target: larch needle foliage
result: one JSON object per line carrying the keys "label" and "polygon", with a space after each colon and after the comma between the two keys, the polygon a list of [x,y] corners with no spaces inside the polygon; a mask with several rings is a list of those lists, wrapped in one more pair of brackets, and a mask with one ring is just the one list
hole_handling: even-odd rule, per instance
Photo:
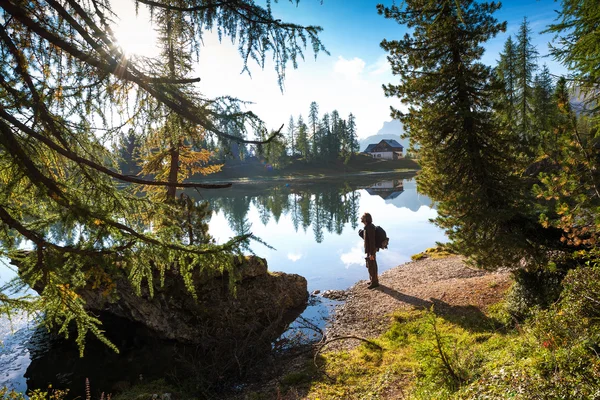
{"label": "larch needle foliage", "polygon": [[[205,31],[216,30],[221,38],[235,39],[246,70],[254,61],[262,68],[267,57],[272,57],[281,84],[288,64],[295,66],[308,46],[315,54],[325,50],[318,37],[321,28],[287,23],[273,17],[269,1],[264,8],[249,0],[218,2],[206,0],[138,0],[135,7],[148,7],[159,36],[161,54],[155,59],[126,55],[118,44],[111,29],[116,19],[109,0],[5,0],[0,3],[0,248],[2,255],[19,263],[20,279],[0,289],[0,312],[23,308],[43,310],[43,321],[67,334],[71,322],[77,323],[77,340],[82,349],[88,331],[102,338],[100,322],[85,311],[85,303],[77,293],[82,286],[94,287],[110,295],[116,276],[127,276],[138,289],[146,283],[151,291],[153,279],[171,268],[178,268],[193,296],[192,271],[202,269],[213,271],[231,268],[251,234],[235,237],[223,245],[214,245],[205,230],[206,207],[175,196],[175,188],[214,189],[225,186],[183,182],[191,173],[212,173],[207,152],[200,146],[207,135],[244,143],[243,139],[219,128],[234,123],[238,126],[263,126],[257,116],[233,106],[242,102],[233,98],[210,99],[202,95],[200,79],[189,76],[192,62],[201,61],[198,52]],[[141,137],[145,147],[141,154],[143,167],[154,175],[154,179],[120,174],[116,155],[110,150],[125,131]],[[39,299],[21,298],[14,292],[20,283],[42,290]],[[279,137],[275,131],[259,144]],[[161,196],[151,195],[153,186]]]}
{"label": "larch needle foliage", "polygon": [[[541,223],[561,229],[564,233],[562,239],[573,251],[577,259],[591,259],[597,264],[600,256],[597,246],[600,239],[600,175],[599,171],[600,157],[599,125],[600,121],[599,97],[600,73],[598,66],[598,56],[600,52],[600,38],[598,34],[598,26],[600,22],[600,9],[595,1],[578,1],[564,0],[555,23],[549,27],[548,31],[556,33],[555,45],[551,47],[551,53],[569,69],[569,76],[558,80],[555,92],[555,99],[558,109],[558,117],[553,127],[556,139],[560,145],[556,157],[558,168],[541,175],[541,184],[535,188],[537,196],[549,202],[548,212],[541,216]],[[572,91],[569,90],[569,86],[575,87],[578,100],[576,105],[571,104]]]}

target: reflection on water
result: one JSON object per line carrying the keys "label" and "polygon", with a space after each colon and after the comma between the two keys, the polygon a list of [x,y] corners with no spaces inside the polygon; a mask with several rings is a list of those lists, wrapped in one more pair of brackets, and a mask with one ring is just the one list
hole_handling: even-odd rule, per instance
{"label": "reflection on water", "polygon": [[313,184],[290,182],[257,187],[252,185],[239,185],[229,189],[205,193],[203,198],[211,203],[214,211],[210,224],[210,232],[221,244],[235,234],[251,232],[275,248],[270,249],[258,243],[253,243],[250,248],[258,255],[267,259],[270,270],[301,274],[307,278],[309,290],[346,289],[358,281],[367,278],[361,239],[357,234],[360,216],[365,212],[371,212],[375,224],[383,226],[390,238],[390,248],[377,254],[380,272],[410,260],[410,256],[445,240],[443,232],[429,221],[437,215],[428,198],[417,193],[415,180],[409,179],[389,179],[382,181],[365,181],[364,177],[356,182],[328,182]]}
{"label": "reflection on water", "polygon": [[[375,224],[383,226],[390,238],[390,248],[378,253],[378,263],[381,272],[410,260],[410,256],[447,239],[442,231],[429,222],[437,216],[429,199],[417,193],[415,180],[401,178],[374,182],[363,177],[351,182],[324,182],[311,184],[294,182],[235,185],[228,189],[202,192],[202,197],[192,191],[187,194],[197,199],[209,201],[214,210],[210,223],[209,231],[220,244],[237,234],[251,232],[274,248],[270,248],[257,242],[251,242],[251,250],[256,254],[267,259],[269,270],[300,274],[307,278],[309,291],[333,289],[345,289],[369,276],[365,267],[362,241],[358,234],[360,216],[365,212],[371,212]],[[45,351],[46,343],[37,343],[31,324],[25,316],[17,316],[11,331],[6,319],[0,319],[0,340],[4,342],[4,347],[0,347],[0,385],[8,385],[25,392],[25,375],[29,385],[39,387],[63,358],[62,364],[84,371],[84,364],[76,364],[77,356],[69,356],[60,350]],[[320,327],[336,302],[320,298],[313,298],[296,325],[302,326],[304,321],[312,321]],[[113,371],[115,376],[123,376],[129,373],[140,375],[142,370],[121,371],[107,363],[100,368]],[[0,264],[0,284],[13,274]],[[108,359],[104,348],[99,350],[102,358]],[[47,370],[45,377],[39,376],[38,369]],[[58,378],[68,381],[72,377],[64,375]],[[171,351],[167,347],[161,346],[162,353]],[[107,381],[104,387],[111,387],[111,383]],[[133,352],[123,352],[132,357]],[[31,366],[31,357],[36,360]],[[160,375],[160,371],[151,371]],[[167,359],[173,355],[166,354]]]}
{"label": "reflection on water", "polygon": [[29,321],[28,315],[21,313],[16,315],[11,315],[11,322],[4,316],[0,316],[0,356],[0,387],[7,386],[19,392],[25,392],[27,387],[24,375],[29,364],[30,360],[30,354],[27,345],[31,338],[33,331],[33,326]]}
{"label": "reflection on water", "polygon": [[403,180],[391,180],[379,182],[365,189],[369,195],[377,195],[386,200],[392,200],[399,196],[404,190]]}

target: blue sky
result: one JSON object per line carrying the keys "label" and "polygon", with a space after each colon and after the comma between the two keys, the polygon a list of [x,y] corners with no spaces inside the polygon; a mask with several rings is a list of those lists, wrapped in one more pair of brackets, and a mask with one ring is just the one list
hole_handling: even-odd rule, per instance
{"label": "blue sky", "polygon": [[[252,102],[249,109],[257,113],[272,130],[288,123],[290,115],[307,117],[310,101],[317,101],[321,114],[337,109],[344,119],[351,111],[356,117],[359,138],[375,134],[390,117],[389,106],[400,107],[399,100],[384,97],[381,84],[397,82],[398,78],[391,74],[386,58],[387,53],[379,47],[381,39],[400,39],[406,31],[404,27],[377,14],[376,7],[378,1],[330,0],[301,0],[298,6],[285,0],[272,4],[274,15],[282,20],[307,25],[319,25],[324,29],[320,37],[331,55],[320,53],[315,61],[310,48],[305,52],[305,61],[300,61],[298,70],[288,67],[283,94],[279,89],[272,63],[268,61],[263,71],[256,65],[249,65],[253,76],[241,72],[243,67],[235,46],[227,39],[221,44],[213,33],[206,36],[195,75],[203,78],[199,86],[200,91],[208,96],[231,95]],[[525,16],[529,21],[535,44],[540,55],[539,64],[547,63],[553,74],[565,74],[565,69],[548,57],[548,43],[554,36],[540,34],[555,17],[560,4],[552,0],[512,0],[503,2],[503,8],[494,15],[499,21],[507,21],[507,29],[485,45],[486,51],[482,62],[494,66],[508,35],[515,35]],[[151,28],[144,24],[142,14],[136,23],[132,23],[132,9],[125,8],[119,0],[117,11],[127,23],[120,26],[119,34],[132,50],[150,52]],[[390,6],[391,0],[382,2]]]}

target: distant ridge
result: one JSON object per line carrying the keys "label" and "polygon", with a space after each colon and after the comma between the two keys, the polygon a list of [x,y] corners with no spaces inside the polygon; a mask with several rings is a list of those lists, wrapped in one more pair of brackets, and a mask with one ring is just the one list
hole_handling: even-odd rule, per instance
{"label": "distant ridge", "polygon": [[398,141],[404,148],[406,152],[409,146],[409,139],[401,139],[399,135],[402,135],[404,131],[403,127],[400,121],[395,120],[383,122],[383,126],[376,134],[360,140],[359,139],[360,151],[364,151],[369,144],[374,144],[378,143],[383,139],[392,139]]}

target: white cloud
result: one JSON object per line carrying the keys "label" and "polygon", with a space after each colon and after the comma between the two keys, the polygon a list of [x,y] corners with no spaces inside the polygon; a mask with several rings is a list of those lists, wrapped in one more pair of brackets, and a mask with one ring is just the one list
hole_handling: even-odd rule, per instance
{"label": "white cloud", "polygon": [[302,258],[302,254],[288,253],[287,256],[287,258],[293,262],[295,262],[301,259]]}
{"label": "white cloud", "polygon": [[378,58],[376,62],[372,64],[368,68],[370,76],[376,76],[386,74],[391,76],[391,67],[386,55],[385,55]]}
{"label": "white cloud", "polygon": [[340,259],[347,269],[352,265],[365,265],[365,255],[362,241],[357,241],[354,247],[352,247],[348,252],[340,254]]}
{"label": "white cloud", "polygon": [[355,57],[351,60],[346,60],[343,56],[339,56],[337,61],[334,66],[335,73],[340,75],[350,80],[354,80],[358,79],[365,68],[366,63],[361,58]]}
{"label": "white cloud", "polygon": [[321,53],[316,60],[308,57],[294,69],[288,64],[283,94],[280,90],[272,61],[267,57],[264,70],[251,61],[249,64],[252,74],[240,73],[243,67],[236,46],[225,40],[220,44],[215,33],[206,33],[204,39],[205,46],[200,51],[201,62],[194,74],[202,79],[198,86],[202,93],[208,97],[230,95],[249,102],[247,110],[251,110],[266,122],[269,129],[277,129],[283,124],[287,124],[291,114],[296,120],[301,113],[306,120],[311,101],[318,102],[320,116],[336,109],[344,119],[352,112],[356,118],[358,137],[365,137],[375,134],[385,122],[391,120],[389,106],[401,107],[399,99],[385,98],[381,84],[393,82],[393,77],[386,65],[385,55],[380,55],[371,61],[354,55],[334,58]]}

